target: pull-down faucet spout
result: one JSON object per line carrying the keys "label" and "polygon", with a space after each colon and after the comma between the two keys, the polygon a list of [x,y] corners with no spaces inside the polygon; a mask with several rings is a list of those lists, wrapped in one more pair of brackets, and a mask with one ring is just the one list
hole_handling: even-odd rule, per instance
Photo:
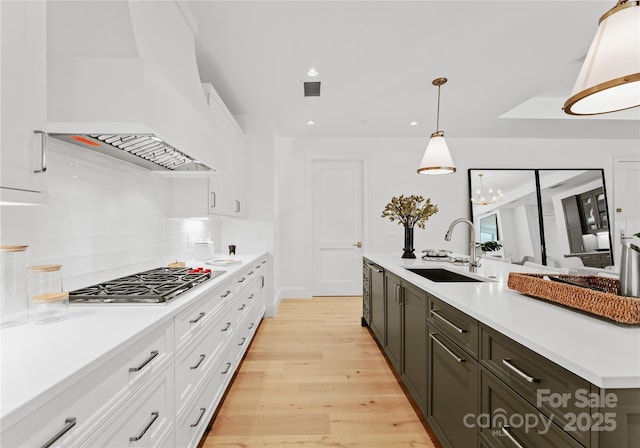
{"label": "pull-down faucet spout", "polygon": [[473,222],[464,218],[460,218],[453,221],[450,225],[448,229],[444,238],[446,241],[450,241],[453,229],[458,223],[463,222],[468,224],[470,230],[469,243],[469,271],[475,273],[477,269],[478,265],[478,261],[476,257],[475,228]]}

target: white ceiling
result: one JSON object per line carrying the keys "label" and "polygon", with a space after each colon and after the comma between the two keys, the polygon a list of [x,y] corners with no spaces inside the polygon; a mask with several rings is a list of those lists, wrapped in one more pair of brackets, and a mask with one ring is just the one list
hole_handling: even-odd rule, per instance
{"label": "white ceiling", "polygon": [[[212,83],[233,114],[273,114],[282,136],[347,137],[427,137],[436,130],[437,89],[430,81],[443,75],[450,81],[442,87],[440,126],[448,138],[640,138],[640,108],[595,119],[569,117],[560,110],[569,94],[603,13],[615,5],[615,0],[543,1],[452,1],[228,1],[194,0],[189,3],[198,20],[197,57],[202,81]],[[321,98],[303,98],[303,81],[322,81]],[[320,71],[315,79],[305,75],[310,66]],[[311,127],[305,123],[310,118],[317,123]],[[414,119],[419,125],[408,126]]]}

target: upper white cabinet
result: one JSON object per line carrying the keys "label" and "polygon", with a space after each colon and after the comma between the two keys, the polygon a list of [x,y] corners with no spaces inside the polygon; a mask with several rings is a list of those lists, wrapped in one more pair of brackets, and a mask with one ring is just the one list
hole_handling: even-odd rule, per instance
{"label": "upper white cabinet", "polygon": [[204,95],[209,108],[207,117],[230,151],[231,159],[231,166],[229,170],[210,175],[191,175],[183,176],[177,175],[169,177],[171,192],[170,214],[175,217],[191,217],[209,215],[240,217],[246,217],[246,145],[244,133],[211,84],[203,84]]}
{"label": "upper white cabinet", "polygon": [[47,44],[46,40],[47,22],[47,2],[32,2],[28,1],[4,2],[0,3],[1,37],[1,73],[0,78],[1,90],[0,94],[1,108],[1,155],[0,198],[1,202],[42,204],[48,201],[46,193],[46,135],[34,131],[45,130],[47,107]]}

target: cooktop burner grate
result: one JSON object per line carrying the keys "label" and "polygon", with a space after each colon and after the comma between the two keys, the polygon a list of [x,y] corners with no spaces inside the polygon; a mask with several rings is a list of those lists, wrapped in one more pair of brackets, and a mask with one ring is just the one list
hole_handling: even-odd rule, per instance
{"label": "cooktop burner grate", "polygon": [[225,271],[198,270],[189,268],[177,268],[161,267],[108,281],[69,292],[69,299],[70,303],[164,303],[193,287],[201,283],[224,273]]}

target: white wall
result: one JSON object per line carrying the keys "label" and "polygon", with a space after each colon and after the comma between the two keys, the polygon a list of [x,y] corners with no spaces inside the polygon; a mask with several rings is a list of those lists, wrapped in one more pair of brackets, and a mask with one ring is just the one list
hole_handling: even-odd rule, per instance
{"label": "white wall", "polygon": [[[421,139],[282,138],[276,162],[279,173],[277,207],[280,224],[276,232],[282,236],[276,248],[280,258],[280,289],[276,291],[279,297],[305,297],[309,289],[307,246],[309,240],[306,227],[305,178],[306,158],[319,155],[364,156],[367,168],[365,190],[365,234],[362,252],[395,252],[401,255],[403,244],[401,227],[380,217],[385,204],[396,194],[421,194],[439,205],[440,211],[427,222],[425,230],[415,229],[415,253],[427,248],[441,248],[465,253],[468,243],[466,230],[456,229],[451,242],[447,243],[443,238],[449,223],[459,217],[468,217],[470,213],[467,170],[471,168],[604,168],[607,192],[612,192],[612,177],[613,157],[624,155],[635,156],[638,151],[638,142],[634,140],[571,140],[549,139],[446,139],[458,169],[455,174],[444,176],[424,176],[416,174],[416,168],[422,156],[427,140]],[[610,216],[615,217],[610,209]]]}

